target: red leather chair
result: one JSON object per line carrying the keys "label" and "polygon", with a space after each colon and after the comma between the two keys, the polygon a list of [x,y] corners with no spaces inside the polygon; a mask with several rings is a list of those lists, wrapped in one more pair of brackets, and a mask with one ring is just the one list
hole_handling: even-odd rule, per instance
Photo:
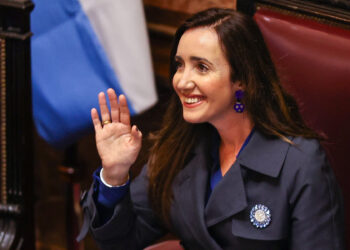
{"label": "red leather chair", "polygon": [[[308,125],[318,131],[322,131],[328,136],[328,140],[324,144],[332,166],[342,189],[345,203],[345,211],[350,208],[350,184],[348,180],[350,176],[350,73],[350,21],[346,29],[346,25],[326,24],[323,18],[313,18],[304,13],[287,10],[261,5],[257,10],[254,16],[262,32],[271,53],[284,86],[295,96],[301,107],[302,114]],[[346,218],[346,227],[350,229],[350,217],[349,214]],[[349,229],[346,237],[350,239],[350,231]]]}
{"label": "red leather chair", "polygon": [[145,250],[183,250],[184,248],[180,245],[179,240],[169,240],[156,244],[152,245],[144,249]]}

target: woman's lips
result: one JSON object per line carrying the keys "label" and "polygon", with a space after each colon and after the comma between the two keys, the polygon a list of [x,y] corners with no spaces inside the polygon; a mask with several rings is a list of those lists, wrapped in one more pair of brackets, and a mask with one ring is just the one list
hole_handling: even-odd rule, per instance
{"label": "woman's lips", "polygon": [[205,98],[204,96],[186,96],[183,100],[183,104],[185,107],[192,108],[196,107],[202,103]]}

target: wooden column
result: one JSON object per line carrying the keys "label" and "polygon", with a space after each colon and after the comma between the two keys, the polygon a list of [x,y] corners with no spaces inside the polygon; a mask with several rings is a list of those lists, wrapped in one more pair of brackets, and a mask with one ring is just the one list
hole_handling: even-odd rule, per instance
{"label": "wooden column", "polygon": [[34,6],[32,2],[28,0],[0,0],[0,114],[0,187],[1,191],[0,198],[0,249],[35,249],[33,210],[33,167],[32,114],[31,91],[30,52],[30,13]]}

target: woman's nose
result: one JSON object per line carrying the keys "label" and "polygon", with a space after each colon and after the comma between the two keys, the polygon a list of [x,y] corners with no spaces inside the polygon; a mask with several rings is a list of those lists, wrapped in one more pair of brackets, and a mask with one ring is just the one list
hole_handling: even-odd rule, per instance
{"label": "woman's nose", "polygon": [[185,81],[180,81],[178,85],[178,88],[184,90],[189,89],[193,89],[195,86],[194,82],[191,80],[183,80]]}
{"label": "woman's nose", "polygon": [[187,73],[184,73],[179,80],[177,86],[179,89],[183,89],[183,90],[187,89],[191,89],[195,87],[195,84],[192,78],[191,79],[191,75]]}

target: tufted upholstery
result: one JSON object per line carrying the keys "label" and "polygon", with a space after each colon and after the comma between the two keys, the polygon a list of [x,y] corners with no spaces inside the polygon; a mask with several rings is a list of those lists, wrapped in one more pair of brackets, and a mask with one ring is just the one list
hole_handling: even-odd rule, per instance
{"label": "tufted upholstery", "polygon": [[[298,16],[283,12],[260,7],[254,16],[262,32],[276,65],[283,84],[297,99],[301,107],[301,111],[304,118],[311,127],[326,134],[329,140],[324,145],[327,151],[332,166],[342,189],[345,202],[345,208],[350,208],[350,166],[349,162],[350,150],[350,30],[322,23],[304,16]],[[350,216],[347,216],[346,226],[350,240]]]}

